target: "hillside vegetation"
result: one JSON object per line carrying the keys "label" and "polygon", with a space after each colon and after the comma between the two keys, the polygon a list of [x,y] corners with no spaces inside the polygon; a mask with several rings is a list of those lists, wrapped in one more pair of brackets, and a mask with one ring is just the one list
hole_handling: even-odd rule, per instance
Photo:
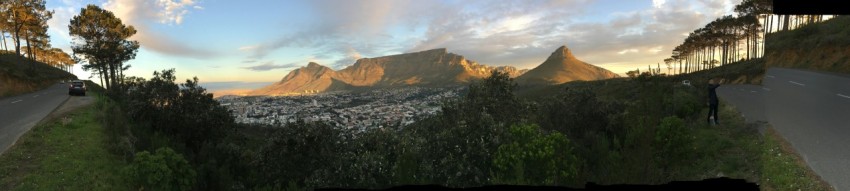
{"label": "hillside vegetation", "polygon": [[26,93],[36,91],[44,88],[50,85],[57,83],[61,80],[76,79],[76,76],[65,71],[41,62],[33,61],[23,57],[12,54],[0,54],[0,97],[4,97]]}
{"label": "hillside vegetation", "polygon": [[766,63],[768,67],[782,67],[814,70],[850,74],[850,40],[850,22],[850,17],[846,16],[839,16],[823,22],[806,25],[795,30],[784,31],[773,33],[768,35],[766,40],[765,55]]}

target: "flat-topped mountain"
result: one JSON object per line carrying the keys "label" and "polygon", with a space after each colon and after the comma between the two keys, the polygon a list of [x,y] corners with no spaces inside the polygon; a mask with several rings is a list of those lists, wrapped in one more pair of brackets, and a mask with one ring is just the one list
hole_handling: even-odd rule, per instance
{"label": "flat-topped mountain", "polygon": [[472,80],[486,77],[494,70],[502,71],[517,76],[527,70],[519,70],[510,66],[493,67],[479,64],[454,53],[450,53],[444,48],[380,57],[358,59],[354,64],[338,71],[333,70],[327,67],[311,62],[306,66],[293,70],[279,82],[273,84],[251,92],[254,95],[266,95],[298,93],[314,93],[337,90],[343,90],[355,87],[397,87],[414,85],[425,86],[444,86],[464,84]]}
{"label": "flat-topped mountain", "polygon": [[507,73],[523,83],[534,83],[555,84],[575,80],[595,80],[616,77],[616,73],[576,60],[567,48],[562,46],[545,62],[533,70],[523,69],[521,70],[511,66],[502,66],[496,67],[479,64],[460,55],[449,52],[444,48],[372,58],[365,58],[359,59],[353,64],[343,69],[337,71],[319,64],[311,62],[306,66],[293,70],[280,81],[271,85],[256,90],[248,93],[254,95],[269,95],[315,93],[338,90],[348,90],[354,88],[384,88],[410,86],[429,86],[436,87],[466,84],[471,81],[489,76],[492,71],[498,71]]}
{"label": "flat-topped mountain", "polygon": [[580,80],[585,81],[600,80],[618,77],[618,75],[608,70],[587,63],[577,59],[566,46],[561,46],[548,57],[543,63],[520,76],[516,78],[517,83],[522,84],[559,84],[571,81]]}

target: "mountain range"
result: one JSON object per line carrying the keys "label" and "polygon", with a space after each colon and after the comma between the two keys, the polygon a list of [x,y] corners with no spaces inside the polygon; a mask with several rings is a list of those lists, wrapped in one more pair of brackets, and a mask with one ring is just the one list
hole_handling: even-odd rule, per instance
{"label": "mountain range", "polygon": [[533,69],[520,69],[510,66],[502,66],[496,67],[479,64],[460,55],[449,52],[444,48],[372,58],[361,58],[351,65],[338,71],[311,61],[307,66],[293,70],[280,81],[250,92],[249,95],[278,95],[325,92],[340,90],[349,90],[357,88],[386,88],[410,86],[424,86],[437,87],[466,84],[474,80],[484,78],[490,75],[493,70],[507,73],[521,85],[544,84],[558,84],[575,80],[597,80],[617,77],[617,75],[605,69],[588,64],[575,58],[565,46],[560,46],[545,62]]}

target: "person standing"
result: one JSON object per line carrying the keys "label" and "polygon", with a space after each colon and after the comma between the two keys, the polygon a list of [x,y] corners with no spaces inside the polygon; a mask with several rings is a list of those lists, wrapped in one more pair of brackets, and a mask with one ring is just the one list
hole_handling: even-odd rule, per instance
{"label": "person standing", "polygon": [[708,99],[709,111],[707,120],[709,124],[711,124],[711,120],[713,116],[715,126],[716,125],[719,125],[717,111],[718,113],[718,98],[716,93],[716,89],[726,80],[724,79],[719,81],[718,83],[716,79],[711,79],[709,80],[708,89]]}

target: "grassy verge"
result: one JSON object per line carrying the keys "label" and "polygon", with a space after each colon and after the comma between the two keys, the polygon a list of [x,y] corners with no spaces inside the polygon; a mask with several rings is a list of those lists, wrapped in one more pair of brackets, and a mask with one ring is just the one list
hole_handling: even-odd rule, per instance
{"label": "grassy verge", "polygon": [[[753,124],[746,124],[744,119],[740,115],[732,106],[725,104],[721,104],[718,114],[721,120],[721,125],[708,125],[706,119],[702,117],[698,117],[692,120],[689,126],[695,129],[694,133],[695,139],[694,149],[697,156],[691,168],[686,169],[681,173],[689,175],[683,179],[694,179],[698,180],[719,177],[725,177],[741,179],[745,179],[750,182],[758,182],[759,178],[759,159],[761,140],[757,127]],[[699,114],[707,114],[707,109],[703,109]]]}
{"label": "grassy verge", "polygon": [[[694,168],[687,169],[683,174],[687,174],[692,179],[703,179],[717,177],[723,177],[736,178],[758,183],[762,190],[834,190],[807,166],[803,160],[785,140],[767,124],[752,123],[747,124],[735,107],[727,104],[721,104],[719,113],[722,125],[714,126],[707,125],[704,118],[694,119],[690,127],[696,127],[695,138],[695,150],[699,157],[694,163]],[[759,133],[759,128],[763,129],[763,133]],[[705,108],[701,113],[708,113]]]}
{"label": "grassy verge", "polygon": [[0,157],[0,190],[129,190],[127,182],[121,175],[121,171],[127,163],[107,150],[107,136],[103,127],[97,118],[99,110],[92,105],[81,108],[62,117],[35,127],[19,139],[17,144]]}
{"label": "grassy verge", "polygon": [[767,128],[764,138],[762,157],[762,173],[761,181],[763,186],[763,190],[834,190],[831,186],[810,169],[802,159],[786,141],[776,131],[771,128]]}

